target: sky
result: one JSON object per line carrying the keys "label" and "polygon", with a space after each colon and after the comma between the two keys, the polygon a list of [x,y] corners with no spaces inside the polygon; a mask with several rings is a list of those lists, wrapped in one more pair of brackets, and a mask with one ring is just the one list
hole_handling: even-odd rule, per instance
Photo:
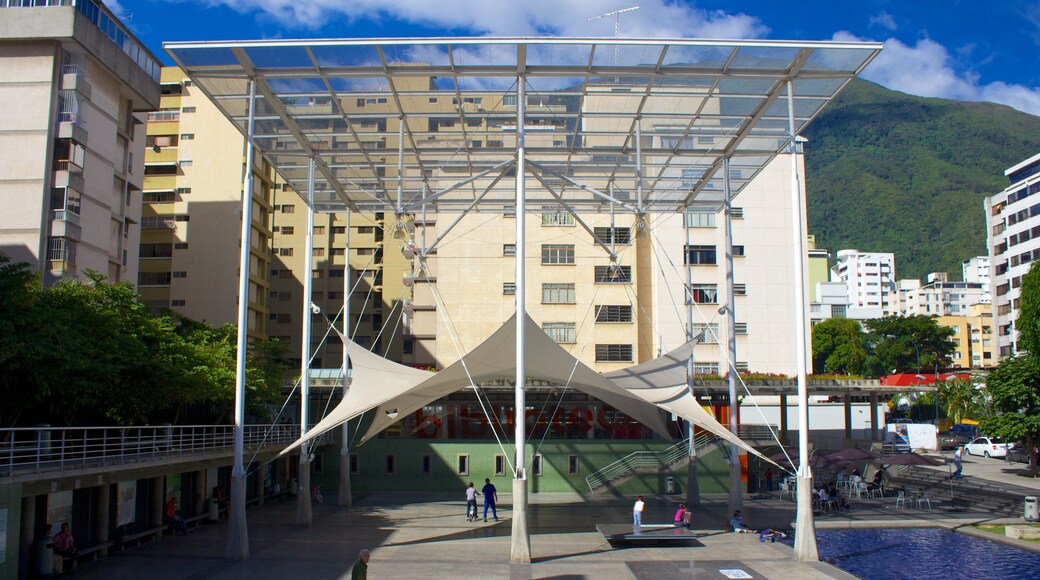
{"label": "sky", "polygon": [[755,0],[103,0],[153,52],[170,64],[161,44],[166,41],[404,37],[433,36],[549,36],[614,37],[614,16],[590,21],[591,17],[638,5],[640,9],[620,15],[621,37],[799,40],[866,40],[884,42],[884,49],[861,76],[890,89],[920,96],[999,103],[1040,116],[1040,0]]}

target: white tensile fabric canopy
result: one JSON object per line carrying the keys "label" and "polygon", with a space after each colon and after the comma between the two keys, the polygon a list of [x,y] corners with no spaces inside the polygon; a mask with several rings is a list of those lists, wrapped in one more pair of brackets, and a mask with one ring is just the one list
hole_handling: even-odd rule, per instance
{"label": "white tensile fabric canopy", "polygon": [[[343,399],[332,412],[311,428],[307,434],[282,451],[281,455],[374,408],[376,413],[361,442],[367,441],[402,417],[438,399],[480,382],[512,378],[515,374],[516,333],[514,316],[480,345],[454,364],[435,374],[383,359],[344,337],[352,367],[351,385]],[[525,316],[526,334],[525,357],[528,378],[564,385],[592,396],[620,410],[663,436],[671,438],[660,410],[671,412],[756,455],[760,454],[729,431],[702,408],[688,392],[685,382],[685,365],[693,344],[689,343],[655,360],[623,370],[605,374],[597,373],[576,359],[543,332],[530,317]]]}

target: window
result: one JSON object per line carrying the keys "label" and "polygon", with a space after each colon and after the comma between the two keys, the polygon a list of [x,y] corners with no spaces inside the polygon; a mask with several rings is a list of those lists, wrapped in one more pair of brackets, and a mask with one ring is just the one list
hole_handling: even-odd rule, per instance
{"label": "window", "polygon": [[595,266],[595,283],[599,284],[624,283],[631,283],[631,266],[626,266],[609,265],[605,266]]}
{"label": "window", "polygon": [[744,211],[742,207],[731,207],[731,215],[732,219],[744,219]]}
{"label": "window", "polygon": [[345,248],[332,248],[330,251],[330,255],[333,256],[344,256],[346,252],[345,253]]}
{"label": "window", "polygon": [[278,248],[278,255],[284,257],[292,257],[293,255],[293,248]]}
{"label": "window", "polygon": [[359,466],[358,455],[353,453],[349,455],[349,472],[352,474],[359,474]]}
{"label": "window", "polygon": [[516,209],[515,205],[504,205],[503,208],[503,217],[516,217]]}
{"label": "window", "polygon": [[280,211],[283,213],[295,213],[295,206],[291,204],[280,205]]}
{"label": "window", "polygon": [[719,363],[694,362],[694,375],[719,375]]}
{"label": "window", "polygon": [[632,305],[601,305],[597,307],[596,323],[628,323],[632,322]]}
{"label": "window", "polygon": [[469,475],[469,454],[459,454],[457,457],[457,475]]}
{"label": "window", "polygon": [[831,305],[831,318],[847,318],[847,307],[844,305]]}
{"label": "window", "polygon": [[539,454],[535,454],[532,459],[531,468],[531,474],[535,476],[542,476],[542,456]]}
{"label": "window", "polygon": [[578,455],[573,455],[568,455],[568,475],[579,475],[579,466]]}
{"label": "window", "polygon": [[[323,270],[313,269],[312,272],[312,279],[322,279],[323,275]],[[288,272],[290,272],[290,276],[288,277],[291,277],[291,271]],[[287,270],[282,270],[285,271]]]}
{"label": "window", "polygon": [[395,474],[396,468],[396,455],[385,455],[385,474]]}
{"label": "window", "polygon": [[280,230],[279,228],[279,233],[280,233],[284,235],[293,235],[294,233],[294,226],[281,226]]}
{"label": "window", "polygon": [[516,244],[503,244],[503,256],[516,256]]}
{"label": "window", "polygon": [[693,228],[712,228],[716,227],[716,214],[713,212],[703,212],[691,211],[686,213],[685,219],[686,223],[686,227]]}
{"label": "window", "polygon": [[431,472],[432,459],[430,454],[425,454],[421,456],[421,473],[426,474],[432,473]]}
{"label": "window", "polygon": [[329,278],[344,278],[344,269],[330,269],[329,272]]}
{"label": "window", "polygon": [[566,209],[561,206],[543,206],[542,211],[542,227],[569,226],[573,226],[575,222],[573,217]]}
{"label": "window", "polygon": [[735,323],[734,330],[736,335],[748,335],[748,328],[747,323]]}
{"label": "window", "polygon": [[317,257],[323,257],[325,254],[325,248],[324,248],[314,247],[316,248],[312,248],[312,256]]}
{"label": "window", "polygon": [[174,307],[182,307],[186,306],[186,301],[184,300],[172,300],[171,302],[171,306]]}
{"label": "window", "polygon": [[718,304],[718,290],[716,284],[692,284],[689,288],[686,304],[690,304],[690,298],[694,304]]}
{"label": "window", "polygon": [[542,246],[542,265],[574,264],[575,260],[574,245],[557,245],[547,244]]}
{"label": "window", "polygon": [[171,272],[140,272],[138,286],[156,286],[169,285],[171,281]]}
{"label": "window", "polygon": [[705,344],[718,344],[718,323],[712,323],[706,324],[702,323],[693,323],[693,335],[695,339],[699,338],[700,343]]}
{"label": "window", "polygon": [[189,246],[187,242],[183,242],[179,243],[174,243],[173,245],[173,249],[176,250],[187,250]]}
{"label": "window", "polygon": [[631,243],[631,232],[630,228],[595,227],[594,231],[595,239],[604,244],[615,244],[626,245]]}
{"label": "window", "polygon": [[175,271],[171,274],[173,278],[186,278],[187,276],[187,272],[185,271]]}
{"label": "window", "polygon": [[190,140],[194,140],[194,134],[190,133],[180,134],[180,140],[185,141]]}
{"label": "window", "polygon": [[516,291],[516,287],[515,282],[504,282],[503,285],[503,295],[515,295]]}
{"label": "window", "polygon": [[[182,112],[185,113],[195,113],[196,111],[196,107],[194,106],[187,106],[182,108]],[[187,85],[187,80],[185,84]]]}
{"label": "window", "polygon": [[506,475],[506,457],[500,454],[495,456],[495,476],[502,476]]}
{"label": "window", "polygon": [[555,342],[559,344],[572,344],[576,343],[576,323],[552,322],[547,322],[543,324],[543,331]]}
{"label": "window", "polygon": [[713,265],[717,263],[717,254],[715,246],[707,245],[692,245],[686,246],[685,257],[685,265]]}
{"label": "window", "polygon": [[313,234],[317,236],[320,235],[324,235],[325,233],[325,226],[314,226],[313,229]]}
{"label": "window", "polygon": [[747,291],[747,287],[746,284],[734,284],[733,287],[735,295],[742,296],[746,295]]}
{"label": "window", "polygon": [[595,348],[596,362],[631,362],[633,359],[633,348],[631,344],[597,344]]}
{"label": "window", "polygon": [[733,245],[733,257],[745,257],[744,245]]}
{"label": "window", "polygon": [[575,284],[571,283],[543,283],[542,288],[542,304],[575,304]]}

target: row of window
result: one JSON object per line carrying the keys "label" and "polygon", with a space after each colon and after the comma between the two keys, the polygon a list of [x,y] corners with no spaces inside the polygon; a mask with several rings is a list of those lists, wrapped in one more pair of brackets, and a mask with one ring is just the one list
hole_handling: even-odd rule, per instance
{"label": "row of window", "polygon": [[[456,458],[455,474],[463,476],[470,476],[470,454],[457,454]],[[505,455],[497,454],[494,459],[494,476],[505,476],[510,474],[507,470],[509,465]],[[393,475],[397,473],[397,455],[390,454],[384,456],[384,474]],[[528,469],[528,474],[535,476],[542,476],[542,454],[535,454]],[[432,474],[433,466],[433,455],[423,454],[420,458],[420,472],[424,474]],[[580,464],[578,455],[568,455],[568,475],[579,475],[579,468]],[[360,466],[357,454],[351,454],[349,460],[349,469],[351,474],[360,474]],[[316,455],[313,467],[315,473],[321,474],[323,470],[321,463],[321,455]]]}

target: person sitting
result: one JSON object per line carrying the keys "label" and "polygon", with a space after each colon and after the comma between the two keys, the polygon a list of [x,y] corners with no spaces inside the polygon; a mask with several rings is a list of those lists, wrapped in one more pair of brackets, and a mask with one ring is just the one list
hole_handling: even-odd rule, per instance
{"label": "person sitting", "polygon": [[840,509],[849,510],[849,505],[845,496],[832,486],[828,491],[829,499],[831,506],[836,509]]}
{"label": "person sitting", "polygon": [[689,528],[692,521],[692,512],[686,509],[685,503],[680,505],[675,514],[674,519],[674,524],[678,527],[684,527]]}
{"label": "person sitting", "polygon": [[749,529],[739,510],[734,512],[733,517],[730,521],[730,526],[735,533],[755,533],[754,530]]}
{"label": "person sitting", "polygon": [[875,473],[871,482],[868,483],[867,488],[869,490],[880,490],[881,488],[883,476],[883,470],[878,469]]}
{"label": "person sitting", "polygon": [[75,568],[76,558],[78,551],[75,545],[75,541],[70,531],[69,523],[62,523],[60,532],[54,536],[52,540],[55,557],[62,559],[62,567],[63,573],[69,573]]}
{"label": "person sitting", "polygon": [[845,468],[842,468],[837,474],[836,479],[838,483],[846,481],[848,476],[847,476]]}
{"label": "person sitting", "polygon": [[216,506],[217,506],[219,517],[229,517],[228,510],[228,502],[223,486],[215,486],[212,490],[212,499]]}
{"label": "person sitting", "polygon": [[821,487],[818,492],[817,496],[818,500],[818,504],[821,510],[826,511],[830,510],[831,504],[831,497],[826,487]]}
{"label": "person sitting", "polygon": [[765,528],[759,532],[759,538],[760,542],[764,542],[768,539],[771,543],[775,543],[777,538],[786,538],[786,534],[769,528]]}
{"label": "person sitting", "polygon": [[183,534],[189,533],[185,520],[177,513],[174,498],[170,497],[167,501],[164,508],[164,515],[169,524],[173,526]]}

